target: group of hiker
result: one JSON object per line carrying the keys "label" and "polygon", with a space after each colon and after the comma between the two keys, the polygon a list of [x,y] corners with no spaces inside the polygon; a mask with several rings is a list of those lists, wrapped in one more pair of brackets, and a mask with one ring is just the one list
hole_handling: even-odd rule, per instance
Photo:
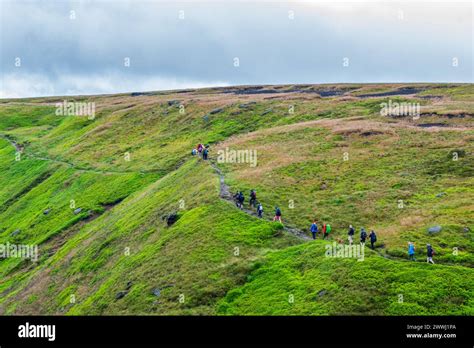
{"label": "group of hiker", "polygon": [[[262,218],[263,216],[263,207],[261,203],[257,201],[256,191],[253,188],[250,192],[249,207],[252,208],[256,208],[258,218]],[[242,191],[239,191],[235,193],[233,197],[235,201],[237,207],[243,210],[243,206],[245,199],[244,195]],[[281,216],[281,211],[280,214]],[[281,223],[281,218],[280,221]]]}
{"label": "group of hiker", "polygon": [[193,148],[192,150],[192,154],[193,156],[197,155],[201,157],[202,157],[203,160],[207,160],[208,159],[209,151],[209,146],[208,144],[204,145],[200,143],[199,143],[196,148]]}
{"label": "group of hiker", "polygon": [[[368,236],[366,231],[362,226],[360,233],[360,245],[364,246],[367,238],[369,238],[371,245],[371,249],[375,249],[375,242],[377,241],[377,237],[375,231],[371,230],[370,234]],[[327,239],[329,236],[330,231],[331,233],[331,228],[330,224],[323,223],[321,231],[323,239]],[[355,234],[355,230],[352,225],[349,225],[348,237],[349,245],[353,245],[353,239]],[[313,239],[317,239],[316,238],[318,231],[318,226],[315,220],[311,225],[310,230],[312,234]]]}
{"label": "group of hiker", "polygon": [[[414,261],[416,261],[415,256],[415,246],[413,242],[408,242],[408,252],[409,260]],[[427,263],[431,263],[434,264],[433,257],[435,253],[435,252],[431,244],[427,244]]]}
{"label": "group of hiker", "polygon": [[[317,233],[321,231],[322,239],[327,240],[332,230],[330,223],[322,223],[320,231],[317,221],[315,219],[310,227],[311,234],[313,239],[317,239]],[[372,229],[368,235],[364,227],[360,228],[360,244],[363,248],[368,238],[370,242],[370,248],[374,251],[377,240],[376,232]],[[263,218],[263,207],[261,203],[257,201],[256,191],[253,188],[250,192],[249,207],[252,208],[256,208],[257,214],[259,218]],[[233,197],[238,208],[244,209],[244,204],[245,198],[242,191],[238,191]],[[354,241],[354,237],[356,233],[355,228],[351,225],[349,225],[348,236],[349,245],[353,245]],[[434,251],[431,245],[427,243],[427,262],[434,264],[433,257]],[[410,260],[415,261],[415,250],[414,243],[410,242],[408,244],[408,254]],[[280,208],[276,205],[273,220],[282,223],[282,213]]]}
{"label": "group of hiker", "polygon": [[[377,237],[375,232],[373,229],[367,237],[367,233],[366,231],[362,226],[360,233],[360,244],[364,246],[367,238],[369,238],[371,245],[371,249],[374,250],[375,248],[375,242],[377,241]],[[355,230],[352,225],[349,225],[348,238],[349,242],[352,246],[353,241],[353,237],[355,233]]]}
{"label": "group of hiker", "polygon": [[[250,192],[249,207],[252,208],[252,207],[256,209],[257,215],[260,218],[264,217],[263,216],[263,211],[264,213],[263,207],[261,203],[257,201],[257,197],[256,192],[253,188]],[[241,209],[243,210],[243,206],[245,199],[244,195],[242,191],[239,191],[235,193],[233,197],[235,201],[236,206]],[[275,214],[273,220],[274,221],[278,221],[282,223],[281,215],[282,216],[281,210],[277,205],[275,208]]]}
{"label": "group of hiker", "polygon": [[[329,237],[329,233],[331,232],[331,228],[330,224],[323,223],[321,229],[321,231],[323,239],[325,239]],[[312,221],[314,222],[311,224],[310,230],[312,234],[313,239],[317,239],[316,238],[318,231],[318,226],[316,221]]]}

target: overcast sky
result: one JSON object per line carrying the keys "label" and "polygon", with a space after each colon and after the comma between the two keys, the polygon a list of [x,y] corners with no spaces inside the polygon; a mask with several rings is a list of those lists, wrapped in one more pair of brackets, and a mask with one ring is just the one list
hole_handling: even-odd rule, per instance
{"label": "overcast sky", "polygon": [[121,0],[117,1],[0,0],[1,21],[0,56],[1,80],[0,97],[18,97],[109,93],[248,84],[321,83],[356,82],[473,82],[473,11],[471,2],[430,1],[367,1],[242,1],[217,0],[213,1],[188,0],[183,2],[165,1]]}

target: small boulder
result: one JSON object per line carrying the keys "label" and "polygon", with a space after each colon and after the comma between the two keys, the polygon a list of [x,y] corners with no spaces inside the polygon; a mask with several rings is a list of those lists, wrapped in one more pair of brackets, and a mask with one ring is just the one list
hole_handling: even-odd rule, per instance
{"label": "small boulder", "polygon": [[263,116],[267,114],[272,112],[274,110],[270,108],[271,109],[267,109],[260,115]]}
{"label": "small boulder", "polygon": [[126,289],[127,291],[130,290],[133,285],[133,282],[131,281],[129,281],[126,286]]}
{"label": "small boulder", "polygon": [[256,102],[247,102],[249,103],[244,103],[239,105],[239,108],[245,109],[251,106],[252,105],[256,104]]}
{"label": "small boulder", "polygon": [[76,215],[82,212],[82,208],[79,208],[75,209],[73,213]]}
{"label": "small boulder", "polygon": [[324,296],[327,292],[328,291],[324,289],[318,292],[318,297],[320,297]]}
{"label": "small boulder", "polygon": [[436,196],[437,198],[441,198],[442,197],[447,194],[445,192],[441,192],[442,193],[438,193]]}
{"label": "small boulder", "polygon": [[20,229],[17,229],[11,233],[10,236],[13,237],[19,234],[21,231]]}
{"label": "small boulder", "polygon": [[52,208],[49,208],[43,211],[44,216],[45,215],[48,215],[50,213],[51,209]]}
{"label": "small boulder", "polygon": [[438,225],[428,228],[428,233],[432,234],[433,233],[439,233],[442,229],[442,227]]}
{"label": "small boulder", "polygon": [[128,291],[120,291],[116,294],[115,299],[118,300],[122,298],[127,295]]}
{"label": "small boulder", "polygon": [[162,294],[161,293],[160,289],[156,288],[155,287],[152,291],[152,294],[158,297]]}
{"label": "small boulder", "polygon": [[179,215],[176,213],[171,213],[173,214],[169,214],[166,218],[167,225],[170,226],[174,224],[179,218]]}
{"label": "small boulder", "polygon": [[176,100],[171,100],[169,101],[168,102],[168,106],[179,105],[180,103],[180,101]]}
{"label": "small boulder", "polygon": [[221,112],[225,109],[223,108],[217,108],[212,110],[211,109],[210,114],[216,114]]}

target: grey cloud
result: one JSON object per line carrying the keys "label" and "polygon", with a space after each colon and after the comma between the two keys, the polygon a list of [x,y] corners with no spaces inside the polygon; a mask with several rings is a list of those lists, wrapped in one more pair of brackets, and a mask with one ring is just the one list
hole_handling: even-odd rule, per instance
{"label": "grey cloud", "polygon": [[[2,37],[1,46],[2,96],[17,96],[78,93],[109,93],[136,90],[227,84],[360,82],[442,81],[472,82],[472,62],[471,3],[463,3],[448,7],[445,3],[438,4],[330,3],[191,1],[181,3],[145,1],[8,1],[2,2]],[[22,67],[14,67],[14,57],[22,57]],[[131,57],[130,69],[123,66],[124,57]],[[233,57],[239,57],[240,67],[233,67]],[[342,67],[343,57],[349,57],[349,67]],[[454,56],[460,61],[455,69],[451,63]],[[400,7],[404,14],[403,22],[397,17]],[[179,10],[184,10],[185,20],[178,19]],[[288,18],[289,9],[295,12],[294,21]],[[71,9],[75,11],[76,20],[69,19]]]}

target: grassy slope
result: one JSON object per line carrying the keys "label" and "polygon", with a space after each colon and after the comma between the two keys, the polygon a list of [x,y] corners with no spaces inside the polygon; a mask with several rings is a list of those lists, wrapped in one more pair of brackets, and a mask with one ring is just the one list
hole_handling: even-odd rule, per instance
{"label": "grassy slope", "polygon": [[[472,313],[472,294],[467,291],[472,274],[471,268],[436,265],[429,268],[424,265],[388,260],[374,255],[355,265],[352,260],[329,260],[321,256],[321,244],[315,243],[285,248],[301,242],[281,232],[276,224],[255,220],[219,199],[217,178],[209,166],[189,158],[189,149],[198,142],[214,143],[239,134],[316,119],[338,119],[356,116],[379,121],[377,114],[381,99],[358,100],[353,98],[321,99],[309,94],[283,96],[276,99],[248,96],[221,95],[217,89],[184,94],[162,93],[140,97],[121,96],[95,97],[98,113],[94,122],[80,117],[54,117],[54,107],[11,104],[0,105],[0,131],[27,145],[20,162],[14,161],[14,149],[4,141],[0,142],[0,165],[3,184],[0,189],[1,207],[0,242],[40,243],[41,260],[36,264],[10,259],[0,261],[0,313],[118,314],[329,314],[342,313],[411,314],[423,307],[425,313]],[[333,134],[332,127],[317,127],[278,133],[271,129],[264,137],[250,140],[244,136],[242,146],[260,146],[258,173],[250,173],[243,168],[225,167],[232,186],[248,188],[256,184],[268,212],[273,204],[295,199],[298,209],[283,212],[294,225],[305,227],[314,214],[314,201],[319,216],[336,221],[335,228],[351,222],[367,224],[375,219],[391,256],[403,253],[404,239],[409,238],[420,243],[426,241],[424,230],[436,207],[438,222],[448,226],[435,240],[441,262],[472,264],[472,235],[463,235],[459,228],[472,225],[472,173],[472,154],[469,150],[453,173],[443,160],[451,148],[472,145],[472,132],[459,133],[443,132],[441,136],[402,130],[396,132],[398,140],[384,134],[365,138],[358,134]],[[427,111],[462,110],[472,113],[472,87],[435,88],[448,96],[442,104],[421,100]],[[403,214],[390,205],[401,193],[409,202],[402,235],[397,227]],[[293,151],[286,162],[273,166],[269,160],[281,144]],[[339,150],[346,148],[357,155],[344,167],[339,161]],[[179,210],[180,220],[168,228],[161,217]],[[323,305],[313,303],[313,294],[321,288],[328,289]],[[288,308],[285,298],[292,287],[297,293],[297,305]],[[405,306],[392,305],[398,290],[406,295]],[[454,245],[462,246],[460,256],[449,258],[448,251]],[[75,216],[69,206],[71,198],[84,212]],[[170,101],[179,99],[187,107],[184,115]],[[126,288],[130,281],[132,285],[124,298],[117,300],[115,295]],[[427,279],[434,279],[439,291],[427,288]],[[439,305],[426,309],[431,298],[442,299]],[[448,195],[437,201],[431,196],[441,190]],[[466,125],[469,120],[451,119],[452,125]],[[353,302],[345,285],[360,295]],[[70,164],[39,160],[38,156],[64,161]],[[411,220],[411,215],[421,211],[424,219]],[[350,86],[359,90],[391,87]],[[327,181],[330,189],[320,191],[321,180]],[[378,290],[383,281],[391,285],[386,291]],[[374,154],[382,150],[388,154],[374,160]],[[127,162],[122,156],[129,151],[133,160]],[[210,110],[224,106],[223,110],[209,115]],[[10,235],[17,228],[22,230],[15,238]],[[313,269],[301,276],[301,267]],[[70,295],[76,295],[76,304],[70,304]],[[289,105],[295,105],[295,113],[288,113]],[[160,296],[152,295],[152,289],[160,289]],[[52,209],[49,215],[42,214],[47,207]],[[310,257],[298,259],[299,252]],[[242,106],[253,99],[258,103]],[[274,306],[268,301],[279,298]],[[393,178],[393,170],[401,175]],[[38,102],[55,102],[47,99]]]}
{"label": "grassy slope", "polygon": [[[436,246],[438,260],[474,265],[474,242],[473,238],[474,220],[472,215],[474,196],[474,158],[472,154],[473,131],[454,131],[430,132],[420,129],[396,127],[384,129],[383,125],[356,120],[345,122],[327,122],[307,124],[303,127],[285,127],[241,136],[223,143],[219,148],[240,149],[255,149],[258,154],[258,166],[253,168],[246,164],[229,164],[223,167],[228,170],[229,182],[232,187],[242,189],[247,193],[252,187],[256,189],[266,211],[270,213],[276,204],[282,208],[285,221],[309,232],[309,226],[314,219],[332,224],[334,235],[345,239],[349,224],[375,230],[389,255],[404,257],[408,239],[415,242],[421,248],[428,242]],[[430,236],[426,229],[436,224],[442,225],[443,229],[439,234]],[[457,161],[452,160],[452,151],[457,151],[460,155]],[[348,160],[344,162],[344,152],[349,154]],[[455,246],[459,251],[458,255],[453,256]],[[403,200],[403,207],[399,208],[399,200]],[[290,208],[290,201],[294,202],[294,208]],[[441,198],[436,196],[440,193],[445,193]],[[471,232],[463,231],[466,226]]]}
{"label": "grassy slope", "polygon": [[345,259],[325,257],[325,243],[320,240],[271,254],[263,264],[257,264],[248,281],[243,287],[232,290],[219,304],[219,313],[230,315],[357,315],[474,315],[474,285],[473,270],[465,267],[421,264],[387,260],[367,250],[364,261],[360,262],[355,259]]}

